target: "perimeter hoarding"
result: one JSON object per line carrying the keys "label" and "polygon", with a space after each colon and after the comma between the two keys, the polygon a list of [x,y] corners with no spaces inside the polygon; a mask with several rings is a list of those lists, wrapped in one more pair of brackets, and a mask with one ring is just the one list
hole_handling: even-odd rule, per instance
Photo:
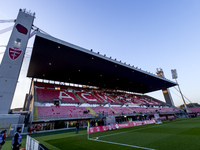
{"label": "perimeter hoarding", "polygon": [[92,133],[104,131],[116,129],[131,127],[136,126],[148,124],[151,124],[157,122],[154,120],[146,120],[144,121],[140,121],[132,122],[117,124],[108,125],[100,126],[93,127],[89,127],[88,132],[88,133]]}

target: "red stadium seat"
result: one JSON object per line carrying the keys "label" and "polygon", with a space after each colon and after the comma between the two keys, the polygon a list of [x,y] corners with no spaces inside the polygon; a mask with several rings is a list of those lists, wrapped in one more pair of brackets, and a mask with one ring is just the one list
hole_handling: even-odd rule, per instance
{"label": "red stadium seat", "polygon": [[102,93],[95,93],[95,96],[102,100],[104,103],[109,103],[114,105],[115,104],[119,105],[121,103],[118,102],[114,99],[109,96]]}
{"label": "red stadium seat", "polygon": [[36,88],[37,101],[40,102],[51,102],[52,104],[54,98],[55,99],[60,99],[62,103],[80,103],[80,102],[76,96],[71,92],[67,92],[62,90],[48,89]]}
{"label": "red stadium seat", "polygon": [[84,107],[68,106],[58,106],[60,107],[52,106],[38,106],[38,118],[41,119],[62,118],[80,117],[85,117],[90,116],[91,118],[92,114],[90,112],[86,113],[83,112],[87,112],[87,109]]}
{"label": "red stadium seat", "polygon": [[76,92],[80,97],[80,98],[84,100],[84,102],[91,104],[103,104],[103,102],[92,94],[93,93],[80,92]]}

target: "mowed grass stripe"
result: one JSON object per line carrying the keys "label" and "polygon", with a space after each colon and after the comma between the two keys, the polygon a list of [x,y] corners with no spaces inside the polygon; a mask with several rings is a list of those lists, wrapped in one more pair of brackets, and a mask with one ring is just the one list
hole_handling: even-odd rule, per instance
{"label": "mowed grass stripe", "polygon": [[[104,135],[116,133],[121,132],[127,132],[124,134],[118,134],[113,136],[112,138],[108,136],[99,140],[118,142],[129,145],[135,145],[160,150],[195,150],[199,149],[200,145],[200,117],[196,118],[187,118],[179,119],[171,121],[167,121],[160,125],[156,125],[154,124],[120,129],[113,131],[107,131],[98,133],[100,137],[100,135]],[[118,150],[129,150],[129,149],[133,150],[138,148],[134,148],[120,145],[116,145],[107,143],[103,143],[95,141],[89,141],[87,138],[87,133],[86,129],[80,131],[79,134],[75,134],[75,129],[70,130],[66,130],[44,133],[31,134],[31,136],[47,147],[51,150],[79,149],[84,150],[92,149],[101,150],[113,150],[111,149]],[[11,150],[11,138],[7,138],[2,150]],[[23,140],[22,147],[25,147],[26,137],[27,136],[23,136]]]}
{"label": "mowed grass stripe", "polygon": [[126,133],[126,135],[116,135],[113,137],[108,138],[108,137],[102,139],[105,140],[118,142],[122,142],[122,140],[127,144],[136,145],[136,144],[141,146],[154,148],[157,149],[179,149],[183,149],[181,150],[188,149],[199,149],[200,132],[194,132],[200,130],[199,127],[200,122],[199,117],[197,118],[190,118],[187,120],[179,122],[180,121],[169,122],[165,122],[168,124],[160,125],[159,125],[155,128],[142,128],[142,130],[135,130],[134,133],[130,132]]}
{"label": "mowed grass stripe", "polygon": [[[199,128],[198,124],[200,124],[200,120],[199,117],[197,118],[193,118],[181,119],[175,120],[171,122],[165,122],[164,124],[158,125],[149,125],[149,128],[143,128],[147,125],[144,126],[121,129],[113,131],[105,131],[104,134],[117,134],[110,137],[109,136],[101,138],[101,140],[113,142],[117,143],[121,143],[129,145],[134,145],[156,149],[166,150],[170,149],[182,149],[199,148],[199,144],[197,141],[199,140],[198,135],[199,137],[199,133],[191,134],[193,135],[189,136],[188,135],[188,130],[200,130],[197,128]],[[65,149],[63,148],[68,145],[69,146],[74,148],[72,149],[94,149],[95,144],[95,148],[98,147],[97,149],[105,149],[105,146],[109,149],[118,149],[118,147],[114,147],[111,143],[110,146],[106,146],[108,144],[107,143],[101,144],[96,141],[88,141],[86,136],[85,136],[81,138],[78,136],[77,137],[73,137],[73,143],[70,138],[66,138],[61,141],[60,141],[58,145],[56,143],[60,140],[52,141],[47,141],[47,142],[57,146],[61,149]],[[61,146],[62,141],[65,141],[66,145]],[[126,132],[126,134],[119,134],[116,132]],[[123,147],[123,149],[135,149],[133,148],[128,148]],[[182,136],[183,132],[187,133],[187,134]],[[188,144],[193,145],[190,147],[188,147]],[[67,142],[68,140],[72,142]],[[78,145],[80,146],[75,146]]]}

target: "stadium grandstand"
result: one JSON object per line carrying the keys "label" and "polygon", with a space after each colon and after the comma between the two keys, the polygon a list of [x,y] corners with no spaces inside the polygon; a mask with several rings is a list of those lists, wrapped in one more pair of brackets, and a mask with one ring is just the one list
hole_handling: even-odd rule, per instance
{"label": "stadium grandstand", "polygon": [[89,121],[93,126],[95,121],[102,125],[116,123],[120,123],[130,121],[147,120],[152,119],[157,115],[157,120],[163,120],[174,119],[184,114],[184,111],[173,106],[145,94],[146,93],[158,90],[166,89],[176,85],[176,83],[166,79],[121,62],[107,57],[94,52],[69,43],[37,31],[27,76],[32,78],[31,90],[28,97],[25,102],[24,110],[31,112],[27,123],[38,126],[39,130],[54,129],[56,122],[62,120],[65,126],[63,127],[74,127],[76,122],[79,121],[82,127],[86,127]]}
{"label": "stadium grandstand", "polygon": [[[15,114],[15,124],[23,123],[24,132],[31,131],[33,127],[37,127],[38,131],[58,129],[58,122],[63,122],[62,128],[74,128],[76,121],[80,122],[81,127],[86,127],[89,123],[93,126],[94,124],[101,125],[134,121],[149,120],[153,119],[160,120],[166,120],[175,119],[178,117],[185,116],[185,111],[174,106],[169,103],[161,101],[148,95],[149,92],[160,90],[165,90],[178,84],[167,79],[145,71],[138,68],[117,60],[83,48],[61,40],[44,33],[38,28],[34,31],[36,34],[27,75],[27,77],[32,79],[29,93],[27,93],[24,104],[23,111],[17,113],[10,110],[10,107],[18,78],[24,54],[20,49],[26,49],[27,42],[30,37],[30,31],[33,25],[34,14],[30,14],[25,11],[20,10],[9,42],[3,59],[1,65],[0,72],[1,74],[0,83],[5,86],[0,86],[0,99],[5,105],[0,107],[0,114],[5,114],[8,116],[0,118],[5,120],[9,123],[14,124],[12,118]],[[10,120],[5,118],[9,116]],[[11,82],[10,75],[13,79]],[[199,109],[194,111],[199,111]]]}
{"label": "stadium grandstand", "polygon": [[43,83],[34,81],[33,112],[33,123],[44,122],[47,120],[54,121],[59,119],[66,120],[66,124],[68,120],[75,120],[80,119],[84,122],[85,120],[86,122],[92,119],[104,119],[104,123],[106,123],[106,117],[113,116],[117,118],[122,120],[127,119],[137,120],[139,117],[145,119],[148,117],[153,118],[155,113],[159,113],[163,120],[167,119],[166,116],[169,116],[173,118],[178,114],[182,113],[179,109],[170,106],[165,103],[158,100],[154,98],[144,95],[133,94],[127,93],[123,91],[119,91],[111,90],[107,91],[103,89],[84,87],[76,87],[64,85],[57,84]]}

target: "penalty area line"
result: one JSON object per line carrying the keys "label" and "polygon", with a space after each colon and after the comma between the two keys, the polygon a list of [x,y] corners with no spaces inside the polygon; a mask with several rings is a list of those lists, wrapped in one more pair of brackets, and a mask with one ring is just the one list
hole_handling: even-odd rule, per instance
{"label": "penalty area line", "polygon": [[89,140],[91,140],[101,142],[108,143],[112,144],[125,146],[130,147],[142,149],[151,150],[156,150],[154,149],[148,148],[139,146],[131,145],[120,143],[113,142],[100,140],[96,139],[93,139],[89,138]]}

